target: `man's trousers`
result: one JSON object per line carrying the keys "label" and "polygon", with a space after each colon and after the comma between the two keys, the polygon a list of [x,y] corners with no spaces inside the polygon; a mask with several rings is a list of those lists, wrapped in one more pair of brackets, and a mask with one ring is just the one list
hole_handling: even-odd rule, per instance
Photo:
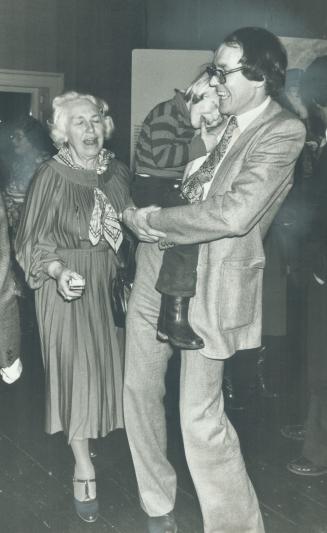
{"label": "man's trousers", "polygon": [[[163,401],[165,394],[165,374],[172,351],[169,344],[156,340],[157,323],[160,305],[160,294],[154,289],[161,263],[162,255],[156,244],[141,244],[138,251],[137,273],[128,310],[127,325],[127,342],[124,403],[126,428],[135,467],[142,507],[149,516],[159,516],[169,512],[174,508],[176,492],[176,474],[166,455],[167,441],[165,412]],[[256,495],[246,471],[236,432],[224,412],[222,389],[223,361],[206,358],[196,351],[183,351],[181,355],[180,399],[180,418],[186,458],[202,510],[205,533],[262,533],[264,529]]]}

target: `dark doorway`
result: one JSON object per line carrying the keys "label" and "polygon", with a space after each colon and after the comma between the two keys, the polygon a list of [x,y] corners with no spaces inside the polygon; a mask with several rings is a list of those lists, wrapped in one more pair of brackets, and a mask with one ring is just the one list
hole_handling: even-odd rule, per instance
{"label": "dark doorway", "polygon": [[6,123],[10,122],[23,115],[27,115],[30,113],[31,107],[32,94],[27,92],[12,92],[0,91],[0,121]]}
{"label": "dark doorway", "polygon": [[14,92],[0,91],[0,189],[5,188],[8,180],[8,175],[11,157],[12,157],[12,148],[10,140],[11,129],[11,125],[18,117],[30,115],[31,110],[32,94],[28,92]]}

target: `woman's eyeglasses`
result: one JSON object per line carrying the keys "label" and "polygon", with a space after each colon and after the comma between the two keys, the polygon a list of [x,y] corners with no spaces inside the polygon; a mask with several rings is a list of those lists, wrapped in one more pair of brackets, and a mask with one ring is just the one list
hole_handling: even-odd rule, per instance
{"label": "woman's eyeglasses", "polygon": [[218,82],[221,84],[225,84],[226,82],[226,76],[230,74],[235,72],[242,71],[246,68],[243,66],[227,71],[225,71],[221,68],[217,67],[214,65],[209,65],[206,69],[206,71],[210,77],[214,76],[218,78]]}

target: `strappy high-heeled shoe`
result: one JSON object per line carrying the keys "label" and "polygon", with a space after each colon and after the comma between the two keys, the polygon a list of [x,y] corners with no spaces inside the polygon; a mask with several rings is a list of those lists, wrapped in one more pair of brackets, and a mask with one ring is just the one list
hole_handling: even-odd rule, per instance
{"label": "strappy high-heeled shoe", "polygon": [[84,521],[90,523],[94,522],[97,520],[99,512],[99,507],[97,498],[90,498],[89,491],[89,483],[94,483],[97,481],[94,479],[78,479],[74,477],[73,479],[73,483],[83,483],[85,490],[85,498],[82,502],[74,497],[75,510],[78,516]]}

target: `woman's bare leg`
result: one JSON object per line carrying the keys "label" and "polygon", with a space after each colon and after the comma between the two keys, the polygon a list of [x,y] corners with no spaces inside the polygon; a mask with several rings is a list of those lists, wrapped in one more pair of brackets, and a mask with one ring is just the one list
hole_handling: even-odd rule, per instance
{"label": "woman's bare leg", "polygon": [[[74,455],[75,461],[74,479],[89,480],[95,478],[95,472],[93,464],[90,458],[89,451],[89,440],[85,439],[81,440],[73,439],[71,442],[71,447]],[[85,500],[85,485],[81,483],[74,483],[74,494],[75,498],[81,501]],[[92,499],[96,497],[96,483],[88,483],[89,497]]]}

